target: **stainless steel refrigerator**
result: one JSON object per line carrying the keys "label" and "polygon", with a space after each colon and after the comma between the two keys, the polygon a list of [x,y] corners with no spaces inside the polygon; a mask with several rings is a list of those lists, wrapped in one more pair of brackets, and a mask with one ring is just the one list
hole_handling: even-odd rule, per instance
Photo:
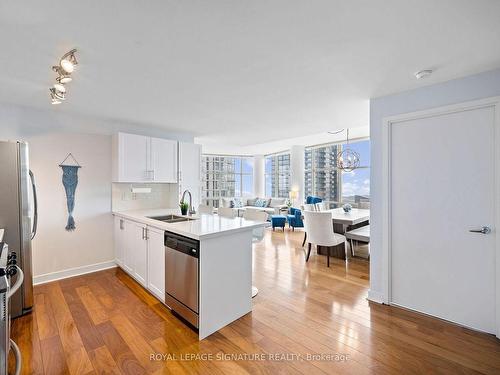
{"label": "stainless steel refrigerator", "polygon": [[[33,304],[32,255],[31,242],[36,233],[37,223],[37,203],[34,177],[29,168],[28,143],[13,141],[0,141],[0,229],[4,229],[4,242],[8,244],[10,251],[14,251],[17,256],[17,263],[25,273],[24,282],[19,292],[12,296],[10,303],[11,317],[16,317],[27,313],[31,311]],[[15,278],[10,282],[15,283]]]}

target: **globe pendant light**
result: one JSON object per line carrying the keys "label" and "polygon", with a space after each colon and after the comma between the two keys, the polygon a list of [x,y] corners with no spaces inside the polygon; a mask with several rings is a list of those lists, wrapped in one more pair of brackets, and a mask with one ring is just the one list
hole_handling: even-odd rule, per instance
{"label": "globe pendant light", "polygon": [[351,172],[355,169],[359,167],[360,163],[360,159],[358,153],[349,148],[349,129],[346,129],[347,134],[346,143],[345,147],[342,147],[342,151],[337,154],[337,168],[345,172]]}

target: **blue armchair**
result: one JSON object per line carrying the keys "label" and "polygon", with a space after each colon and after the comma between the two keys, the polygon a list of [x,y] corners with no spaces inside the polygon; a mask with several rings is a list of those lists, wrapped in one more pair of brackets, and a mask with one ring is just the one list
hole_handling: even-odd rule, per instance
{"label": "blue armchair", "polygon": [[314,204],[322,202],[322,199],[318,197],[312,196],[307,196],[306,199],[306,204]]}
{"label": "blue armchair", "polygon": [[304,227],[304,223],[303,223],[301,210],[296,208],[291,207],[289,210],[289,214],[287,216],[288,223],[289,225],[292,229],[293,232],[296,226],[298,228],[300,227]]}

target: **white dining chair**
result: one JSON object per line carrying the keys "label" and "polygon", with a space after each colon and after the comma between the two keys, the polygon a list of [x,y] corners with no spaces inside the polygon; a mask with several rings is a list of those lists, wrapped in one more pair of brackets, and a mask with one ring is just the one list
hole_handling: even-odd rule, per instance
{"label": "white dining chair", "polygon": [[[333,229],[332,217],[330,212],[320,212],[304,211],[304,224],[307,235],[308,245],[308,251],[306,261],[307,262],[310,256],[312,244],[328,247],[327,256],[327,265],[329,268],[330,247],[332,247],[344,243],[344,247],[345,249],[346,238],[345,236],[334,232]],[[346,253],[346,262],[347,260],[347,251]]]}
{"label": "white dining chair", "polygon": [[[314,211],[312,212],[318,211],[316,205],[317,204],[304,204],[302,207],[302,211]],[[307,237],[307,232],[304,226],[304,237],[302,245],[302,247],[305,245]]]}
{"label": "white dining chair", "polygon": [[233,209],[229,207],[219,207],[217,211],[218,215],[222,217],[231,218],[235,218],[236,216],[236,211]]}
{"label": "white dining chair", "polygon": [[206,205],[200,204],[198,207],[198,213],[201,214],[213,214],[213,207]]}
{"label": "white dining chair", "polygon": [[[359,242],[370,243],[370,225],[364,225],[366,226],[359,227],[350,231],[346,232],[345,237],[350,241],[351,251],[351,255],[354,256],[354,251],[355,247],[354,246],[354,242],[358,243]],[[370,259],[370,255],[369,246],[368,249],[368,259]]]}
{"label": "white dining chair", "polygon": [[315,204],[305,204],[302,206],[303,210],[304,211],[317,211],[316,206]]}
{"label": "white dining chair", "polygon": [[323,202],[316,203],[315,205],[316,211],[325,211],[329,209],[327,202],[321,201]]}
{"label": "white dining chair", "polygon": [[[242,217],[246,220],[259,221],[263,222],[267,222],[268,215],[266,212],[253,209],[246,209]],[[264,236],[265,227],[260,227],[252,230],[252,242],[255,243],[259,242],[263,240]],[[252,285],[252,299],[257,295],[259,291],[257,287]]]}

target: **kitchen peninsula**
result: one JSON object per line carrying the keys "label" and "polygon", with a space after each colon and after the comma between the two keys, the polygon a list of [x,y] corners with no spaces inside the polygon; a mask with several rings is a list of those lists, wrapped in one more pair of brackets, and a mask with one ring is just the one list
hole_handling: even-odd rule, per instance
{"label": "kitchen peninsula", "polygon": [[116,263],[125,271],[166,305],[198,329],[200,340],[206,337],[252,310],[252,230],[268,224],[239,218],[224,218],[217,215],[181,216],[176,209],[151,209],[114,212],[115,220],[115,245]]}

